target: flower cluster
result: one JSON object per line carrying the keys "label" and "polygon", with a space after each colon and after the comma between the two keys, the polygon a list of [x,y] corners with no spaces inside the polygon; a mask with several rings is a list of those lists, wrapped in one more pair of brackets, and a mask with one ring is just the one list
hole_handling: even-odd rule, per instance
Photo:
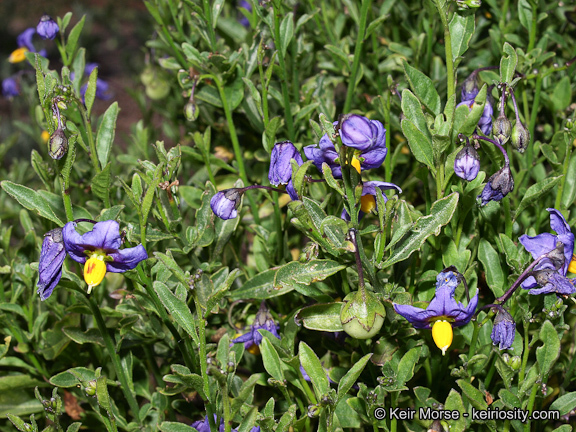
{"label": "flower cluster", "polygon": [[63,228],[50,231],[45,234],[40,257],[39,270],[38,293],[43,301],[49,298],[62,276],[62,267],[66,254],[75,261],[84,264],[84,278],[88,286],[88,294],[91,289],[101,283],[107,271],[117,273],[121,273],[133,269],[142,261],[148,258],[146,251],[141,244],[132,248],[119,249],[122,242],[119,230],[119,223],[113,220],[109,220],[95,223],[92,230],[82,235],[78,234],[75,228],[77,222],[69,222]]}

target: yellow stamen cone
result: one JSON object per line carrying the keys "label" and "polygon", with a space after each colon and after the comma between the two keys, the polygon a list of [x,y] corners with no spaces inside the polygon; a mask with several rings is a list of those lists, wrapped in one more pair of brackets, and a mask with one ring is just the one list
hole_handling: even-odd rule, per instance
{"label": "yellow stamen cone", "polygon": [[361,210],[365,213],[369,213],[374,209],[376,208],[376,202],[373,195],[367,195],[361,196]]}
{"label": "yellow stamen cone", "polygon": [[44,144],[48,143],[48,142],[50,138],[50,134],[45,130],[41,132],[41,139]]}
{"label": "yellow stamen cone", "polygon": [[432,337],[438,348],[442,349],[442,354],[445,355],[446,351],[450,346],[453,340],[453,334],[452,325],[448,321],[440,320],[435,322],[432,328]]}
{"label": "yellow stamen cone", "polygon": [[85,264],[84,271],[84,277],[85,281],[88,285],[88,294],[90,294],[92,288],[100,284],[104,278],[106,271],[106,265],[101,256],[95,256],[88,259]]}
{"label": "yellow stamen cone", "polygon": [[18,63],[23,61],[27,59],[26,58],[25,53],[29,50],[25,47],[21,47],[13,51],[10,55],[8,59],[9,63]]}
{"label": "yellow stamen cone", "polygon": [[568,270],[571,274],[572,273],[576,274],[576,255],[573,255],[572,259],[569,265]]}
{"label": "yellow stamen cone", "polygon": [[361,171],[361,165],[359,160],[354,156],[351,163],[352,167],[354,167],[360,175]]}

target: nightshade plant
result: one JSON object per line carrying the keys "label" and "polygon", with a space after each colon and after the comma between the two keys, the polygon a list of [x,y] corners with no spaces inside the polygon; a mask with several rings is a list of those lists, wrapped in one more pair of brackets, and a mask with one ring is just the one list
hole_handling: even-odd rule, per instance
{"label": "nightshade plant", "polygon": [[[294,431],[512,431],[567,432],[575,421],[576,393],[574,246],[576,168],[573,88],[576,21],[572,4],[540,0],[318,1],[145,0],[145,7],[121,13],[79,15],[10,17],[5,44],[15,51],[2,69],[4,103],[11,111],[0,119],[0,432],[53,430],[281,432]],[[396,408],[415,415],[404,419],[389,415]],[[501,414],[532,413],[524,422]],[[480,412],[497,416],[480,420],[472,414]],[[136,28],[128,40],[120,28]]]}

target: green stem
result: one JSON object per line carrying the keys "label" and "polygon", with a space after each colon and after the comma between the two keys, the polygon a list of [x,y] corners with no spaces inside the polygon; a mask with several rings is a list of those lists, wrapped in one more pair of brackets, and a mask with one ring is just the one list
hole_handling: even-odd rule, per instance
{"label": "green stem", "polygon": [[277,193],[272,193],[273,197],[274,215],[274,222],[277,235],[277,248],[276,246],[277,254],[277,263],[280,263],[282,261],[284,250],[284,240],[283,232],[284,232],[282,220],[282,216],[280,210],[279,202],[279,198]]}
{"label": "green stem", "polygon": [[96,174],[100,173],[101,171],[100,165],[98,160],[94,138],[93,132],[92,131],[90,118],[86,109],[83,103],[79,102],[76,105],[81,112],[88,141],[90,152],[90,158]]}
{"label": "green stem", "polygon": [[356,79],[360,63],[361,54],[363,48],[368,14],[372,1],[373,0],[362,0],[360,15],[360,20],[354,53],[354,57],[351,74],[348,85],[347,94],[343,111],[345,114],[350,111],[352,103],[352,99],[355,93],[356,87]]}
{"label": "green stem", "polygon": [[474,356],[477,342],[479,334],[480,327],[477,321],[474,321],[474,329],[472,339],[469,350],[468,355],[468,360],[469,360]]}
{"label": "green stem", "polygon": [[[240,146],[231,111],[230,107],[228,103],[224,87],[220,77],[213,75],[209,75],[214,81],[218,89],[224,110],[226,119],[228,124],[229,132],[232,143],[235,156],[239,171],[240,176],[246,187],[250,184],[247,176],[243,158],[243,153]],[[259,225],[260,221],[258,211],[258,207],[252,195],[248,194],[248,198],[254,219],[255,223]]]}
{"label": "green stem", "polygon": [[[384,118],[385,124],[388,129],[386,135],[386,147],[390,153],[390,144],[392,132],[391,113],[391,92],[386,90],[386,98],[384,114]],[[391,182],[392,176],[392,155],[389,154],[385,161],[385,182]]]}
{"label": "green stem", "polygon": [[527,52],[529,52],[534,48],[535,44],[536,37],[537,23],[538,17],[537,8],[537,4],[533,4],[532,7],[532,19],[529,36],[529,46],[528,44]]}
{"label": "green stem", "polygon": [[528,359],[529,351],[529,345],[528,322],[523,321],[524,333],[524,348],[521,368],[518,377],[518,383],[522,383],[524,380],[527,363]]}
{"label": "green stem", "polygon": [[[204,311],[198,301],[195,295],[194,297],[194,301],[197,314],[198,317],[197,324],[199,344],[199,356],[201,372],[201,375],[203,379],[203,390],[210,403],[210,389],[208,376],[207,371],[208,367],[206,349],[205,326]],[[227,398],[227,394],[222,396]]]}
{"label": "green stem", "polygon": [[513,230],[510,203],[510,198],[506,198],[502,200],[505,216],[505,233],[507,237],[512,238],[512,228]]}
{"label": "green stem", "polygon": [[532,107],[529,126],[529,130],[532,142],[534,142],[534,134],[535,126],[537,119],[537,115],[539,106],[542,83],[543,77],[539,76],[536,81],[536,85]]}
{"label": "green stem", "polygon": [[444,188],[443,188],[445,172],[444,174],[444,158],[441,156],[439,159],[437,166],[436,174],[436,178],[437,198],[438,200],[444,197]]}
{"label": "green stem", "polygon": [[[397,401],[399,393],[400,392],[393,392],[391,396],[391,407],[393,408],[397,407]],[[392,432],[396,432],[397,428],[397,418],[393,415],[391,419],[390,430]]]}
{"label": "green stem", "polygon": [[[527,407],[527,409],[529,412],[529,419],[533,409],[537,392],[539,387],[538,385],[534,385],[531,392]],[[528,420],[524,427],[524,432],[530,432],[530,420]]]}
{"label": "green stem", "polygon": [[99,307],[95,302],[93,296],[89,296],[87,293],[83,292],[85,301],[91,310],[104,341],[106,347],[116,374],[121,384],[121,389],[138,424],[141,424],[141,420],[139,417],[139,406],[133,393],[130,388],[128,379],[122,367],[120,359],[116,351],[114,343],[106,326]]}
{"label": "green stem", "polygon": [[444,30],[444,40],[446,60],[447,74],[447,100],[449,100],[455,92],[455,72],[454,68],[450,33],[447,15],[443,10],[439,0],[435,0],[436,4]]}
{"label": "green stem", "polygon": [[278,0],[273,0],[274,16],[274,42],[278,50],[278,58],[281,74],[281,86],[284,103],[284,109],[285,113],[284,117],[287,125],[289,139],[293,142],[295,141],[295,134],[292,113],[291,114],[290,98],[287,83],[288,76],[286,66],[284,54],[281,49],[280,26],[280,9],[282,2]]}

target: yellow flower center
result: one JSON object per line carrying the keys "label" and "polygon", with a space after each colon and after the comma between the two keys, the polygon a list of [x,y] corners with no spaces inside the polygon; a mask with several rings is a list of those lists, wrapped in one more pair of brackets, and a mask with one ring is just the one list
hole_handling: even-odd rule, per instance
{"label": "yellow flower center", "polygon": [[568,270],[570,272],[576,274],[576,255],[573,255],[572,259],[569,265]]}
{"label": "yellow flower center", "polygon": [[356,156],[353,156],[353,158],[351,162],[351,165],[356,169],[359,174],[361,173],[361,165],[359,159],[356,158]]}
{"label": "yellow flower center", "polygon": [[8,59],[9,63],[18,63],[23,61],[27,59],[26,58],[25,53],[29,51],[26,47],[22,47],[13,51],[10,55]]}
{"label": "yellow flower center", "polygon": [[94,255],[86,261],[84,269],[84,277],[85,281],[88,285],[88,294],[90,294],[92,288],[100,284],[104,278],[106,271],[106,266],[103,255]]}
{"label": "yellow flower center", "polygon": [[432,328],[432,337],[438,348],[442,349],[442,354],[445,355],[446,350],[449,348],[453,340],[453,334],[452,325],[448,321],[444,320],[440,320],[435,322]]}
{"label": "yellow flower center", "polygon": [[50,137],[50,135],[48,131],[44,130],[41,134],[41,138],[42,142],[46,144],[48,141]]}
{"label": "yellow flower center", "polygon": [[376,202],[373,195],[368,194],[361,197],[361,210],[365,213],[369,213],[374,209],[376,208]]}

